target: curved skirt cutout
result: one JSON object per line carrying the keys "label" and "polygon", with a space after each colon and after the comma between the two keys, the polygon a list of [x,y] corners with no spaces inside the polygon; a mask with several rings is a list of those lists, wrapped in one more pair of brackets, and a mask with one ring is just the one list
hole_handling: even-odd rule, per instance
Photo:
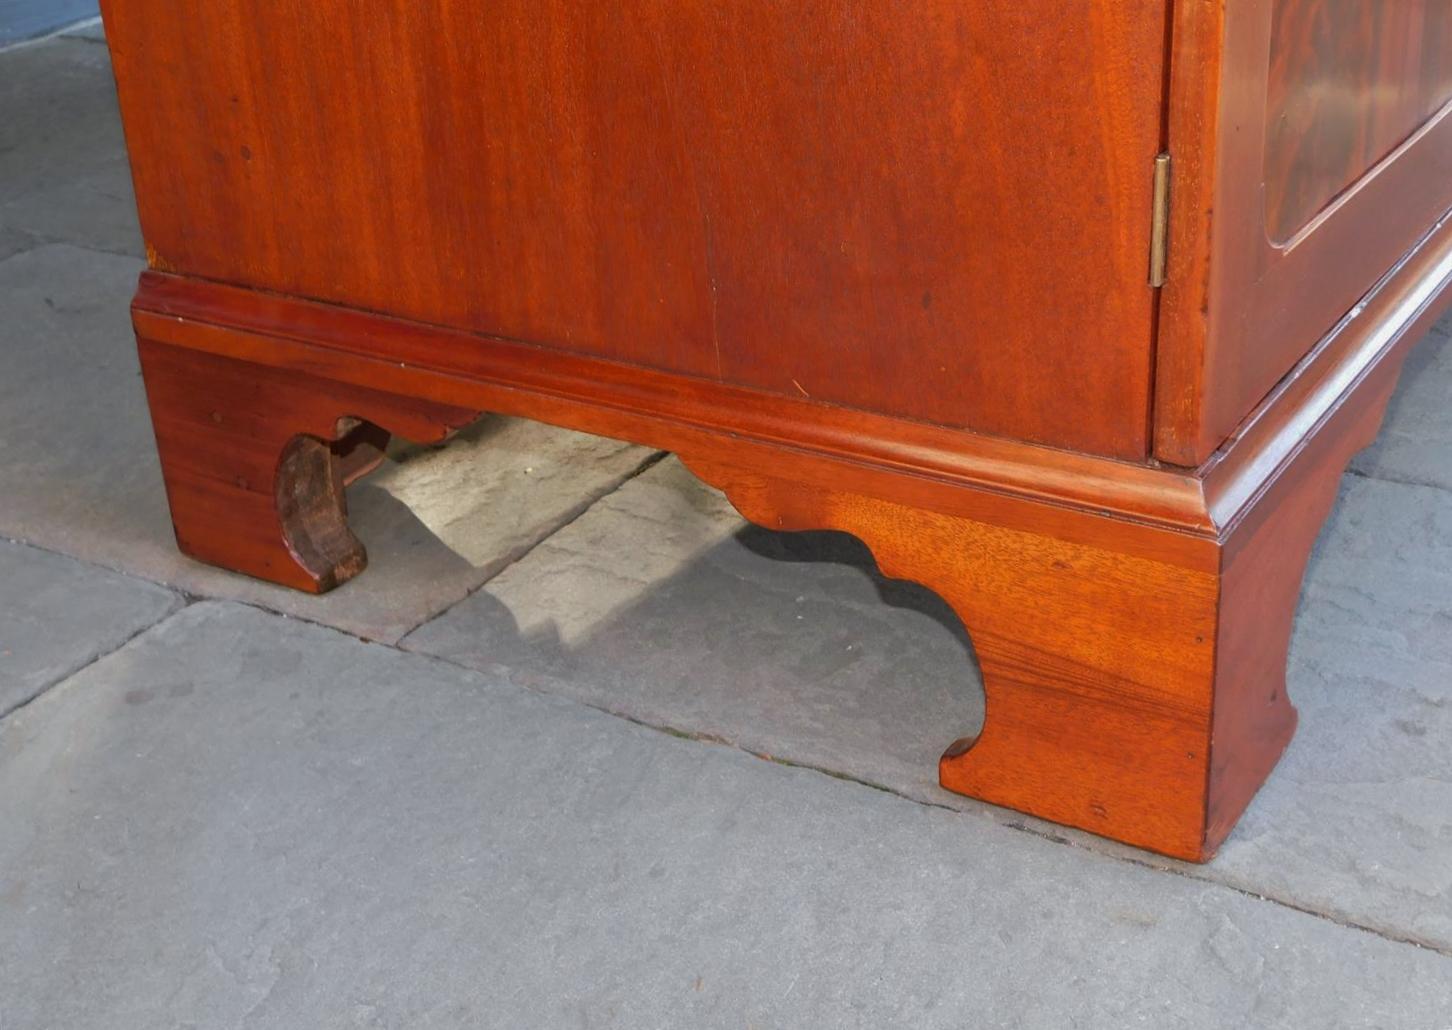
{"label": "curved skirt cutout", "polygon": [[1297,720],[1284,686],[1287,649],[1304,567],[1347,460],[1375,434],[1407,343],[1435,312],[1431,301],[1371,303],[1319,363],[1257,415],[1230,451],[1198,471],[1137,466],[872,415],[346,310],[146,272],[133,310],[155,430],[179,545],[198,559],[304,590],[324,592],[359,572],[367,559],[346,524],[344,484],[375,465],[389,431],[419,442],[439,441],[486,409],[675,451],[697,475],[722,490],[748,519],[771,529],[839,529],[867,543],[885,576],[914,581],[936,591],[957,613],[972,638],[985,680],[987,718],[977,737],[945,738],[939,776],[945,788],[1182,859],[1206,861],[1226,836],[1289,742]]}

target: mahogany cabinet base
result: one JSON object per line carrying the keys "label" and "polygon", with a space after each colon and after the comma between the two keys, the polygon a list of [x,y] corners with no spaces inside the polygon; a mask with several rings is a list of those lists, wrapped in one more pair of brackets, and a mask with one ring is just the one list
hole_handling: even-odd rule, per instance
{"label": "mahogany cabinet base", "polygon": [[984,726],[975,739],[946,740],[939,775],[945,788],[1181,859],[1205,861],[1214,853],[1284,750],[1297,721],[1284,684],[1287,649],[1304,567],[1347,460],[1372,437],[1391,390],[1405,338],[1428,305],[1378,340],[1364,334],[1378,316],[1369,303],[1355,339],[1326,348],[1317,370],[1249,424],[1237,445],[1201,471],[1140,466],[913,423],[358,312],[148,272],[133,309],[147,389],[179,546],[203,561],[304,590],[327,591],[363,569],[365,553],[346,525],[344,483],[369,468],[390,432],[421,442],[443,439],[482,410],[518,415],[675,451],[695,473],[724,491],[746,518],[773,529],[843,529],[867,542],[885,574],[925,584],[950,602],[972,636],[988,700]]}

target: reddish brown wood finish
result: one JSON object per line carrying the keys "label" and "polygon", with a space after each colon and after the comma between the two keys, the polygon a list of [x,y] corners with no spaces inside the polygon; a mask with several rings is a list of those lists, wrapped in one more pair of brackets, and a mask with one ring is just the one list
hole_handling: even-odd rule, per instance
{"label": "reddish brown wood finish", "polygon": [[1373,434],[1406,345],[1427,324],[1452,279],[1452,231],[1444,226],[1426,240],[1253,419],[1236,444],[1194,476],[1058,452],[660,373],[649,376],[599,359],[557,354],[451,331],[153,273],[144,276],[134,315],[180,540],[192,554],[258,575],[315,590],[358,571],[359,558],[344,525],[336,462],[314,444],[293,483],[310,518],[300,531],[268,477],[295,472],[286,457],[299,440],[328,439],[348,416],[416,438],[437,438],[478,410],[502,411],[675,450],[752,520],[776,529],[835,528],[866,540],[887,574],[927,584],[951,603],[974,639],[985,679],[989,714],[980,737],[951,746],[939,770],[945,787],[1180,858],[1205,861],[1224,838],[1288,742],[1296,721],[1285,690],[1284,661],[1304,564],[1347,458]]}
{"label": "reddish brown wood finish", "polygon": [[[1448,88],[1447,7],[1322,0],[1176,0],[1166,77],[1166,0],[1042,5],[846,0],[813,4],[533,0],[286,4],[217,0],[176,19],[164,0],[104,0],[151,262],[132,310],[179,545],[206,561],[307,590],[326,590],[362,570],[366,555],[347,527],[343,485],[375,465],[389,433],[435,441],[486,409],[673,450],[755,522],[779,529],[836,528],[862,537],[886,572],[936,589],[964,619],[980,658],[989,708],[982,733],[949,746],[939,766],[944,787],[1191,861],[1214,854],[1294,732],[1284,664],[1304,564],[1347,458],[1373,435],[1404,352],[1452,287],[1452,109],[1432,110]],[[1167,133],[1175,164],[1169,285],[1157,302],[1146,283],[1152,159]],[[1344,82],[1379,91],[1377,102],[1326,98]]]}
{"label": "reddish brown wood finish", "polygon": [[[1390,4],[1395,13],[1380,16],[1395,29],[1376,35],[1378,2],[1349,4],[1324,0],[1185,0],[1175,5],[1174,59],[1169,108],[1169,145],[1176,163],[1171,271],[1162,301],[1157,353],[1155,454],[1164,461],[1192,467],[1206,461],[1248,414],[1452,205],[1452,105],[1415,119],[1412,112],[1446,97],[1445,57],[1425,55],[1428,36],[1447,32],[1447,15],[1417,0]],[[1303,135],[1277,132],[1276,119],[1306,93],[1317,96],[1360,76],[1355,91],[1398,97],[1383,107],[1358,99],[1314,105]],[[1315,217],[1283,244],[1274,242],[1266,226],[1291,221],[1309,207]],[[1304,21],[1322,27],[1320,36],[1293,30]],[[1350,64],[1326,56],[1328,51],[1359,54]],[[1419,10],[1425,15],[1420,37],[1408,24]],[[1390,137],[1393,150],[1378,162],[1372,156]],[[1278,13],[1284,34],[1279,49],[1272,49]],[[1318,212],[1328,189],[1340,194]],[[1363,157],[1377,162],[1358,178]]]}
{"label": "reddish brown wood finish", "polygon": [[[755,521],[776,528],[832,527],[856,533],[871,545],[887,573],[924,582],[950,599],[973,634],[989,686],[990,716],[982,738],[966,757],[944,761],[944,783],[952,788],[1183,857],[1203,858],[1219,553],[1196,480],[1178,475],[1018,445],[1008,452],[991,439],[846,413],[827,406],[662,375],[660,390],[591,359],[557,357],[540,369],[511,352],[518,344],[478,339],[468,368],[439,366],[425,355],[464,353],[453,333],[153,274],[144,278],[135,313],[148,378],[178,384],[176,392],[151,391],[161,428],[176,424],[166,407],[192,397],[196,413],[179,421],[207,429],[218,376],[232,382],[239,407],[256,406],[275,446],[348,413],[389,425],[382,399],[417,395],[461,413],[482,407],[673,449]],[[212,546],[189,542],[190,551],[217,559],[236,527],[180,514],[178,534],[203,533]],[[189,375],[167,361],[177,354],[195,360],[200,389],[179,388]],[[184,448],[159,429],[169,479]],[[1032,471],[1057,466],[1080,473],[1034,483]],[[212,449],[207,456],[230,474],[226,452]],[[320,402],[298,393],[319,390]]]}
{"label": "reddish brown wood finish", "polygon": [[1316,536],[1335,499],[1341,473],[1351,455],[1374,440],[1410,345],[1422,337],[1445,306],[1452,287],[1452,219],[1439,224],[1364,300],[1357,315],[1342,322],[1244,424],[1233,443],[1201,470],[1208,510],[1226,542],[1223,559],[1220,654],[1217,675],[1214,740],[1239,742],[1213,749],[1208,837],[1223,841],[1270,769],[1269,758],[1293,733],[1295,719],[1285,690],[1285,661],[1303,570]]}
{"label": "reddish brown wood finish", "polygon": [[[932,512],[827,484],[838,477],[800,460],[774,460],[763,473],[696,457],[687,464],[722,489],[747,519],[777,529],[832,528],[852,533],[868,543],[885,575],[925,583],[952,604],[972,636],[987,694],[987,717],[980,736],[951,745],[940,766],[941,781],[946,788],[1180,857],[1207,858],[1205,821],[1218,585],[1214,548],[1203,541],[1171,539],[1163,530],[1134,531],[1064,512],[1037,531],[1020,529],[1011,505],[963,502],[977,517]],[[1167,554],[1155,560],[1114,549],[1116,534]]]}
{"label": "reddish brown wood finish", "polygon": [[193,557],[301,590],[325,593],[360,572],[366,565],[366,550],[347,527],[344,484],[375,466],[386,438],[380,425],[418,442],[440,441],[477,416],[475,412],[364,389],[348,388],[300,369],[279,370],[183,347],[171,346],[140,336],[140,355],[179,548]]}
{"label": "reddish brown wood finish", "polygon": [[285,4],[214,0],[178,14],[173,0],[108,0],[105,9],[143,225],[155,267],[882,413],[1134,459],[1147,456],[1154,298],[1146,280],[1152,159],[1160,145],[1165,0],[1057,4],[1052,19],[1031,4],[877,0],[799,4],[768,0],[632,0],[605,4],[562,0],[375,0],[363,9],[343,0]]}
{"label": "reddish brown wood finish", "polygon": [[1366,174],[1452,98],[1452,7],[1443,0],[1275,0],[1266,119],[1266,224],[1272,240],[1284,245],[1342,191]]}

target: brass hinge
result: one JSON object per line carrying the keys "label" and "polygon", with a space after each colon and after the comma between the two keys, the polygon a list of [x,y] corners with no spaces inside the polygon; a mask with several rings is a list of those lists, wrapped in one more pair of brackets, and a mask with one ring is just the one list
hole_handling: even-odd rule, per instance
{"label": "brass hinge", "polygon": [[1153,191],[1153,216],[1151,236],[1149,283],[1154,288],[1163,287],[1167,280],[1168,252],[1170,219],[1171,160],[1169,153],[1161,153],[1155,160]]}

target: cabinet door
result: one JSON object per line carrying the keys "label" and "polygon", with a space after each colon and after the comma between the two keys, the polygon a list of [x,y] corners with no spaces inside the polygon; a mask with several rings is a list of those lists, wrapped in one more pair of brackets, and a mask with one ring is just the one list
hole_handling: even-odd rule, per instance
{"label": "cabinet door", "polygon": [[105,0],[144,233],[155,266],[788,395],[1142,461],[1147,456],[1155,299],[1147,273],[1153,160],[1161,143],[1167,0],[316,0],[207,0],[178,15],[176,0]]}
{"label": "cabinet door", "polygon": [[1228,5],[1220,24],[1207,3],[1192,0],[1176,28],[1173,75],[1170,148],[1183,148],[1190,168],[1175,230],[1209,241],[1201,254],[1183,253],[1167,290],[1161,326],[1157,453],[1163,459],[1190,464],[1203,460],[1265,395],[1445,213],[1452,202],[1452,8],[1448,0],[1250,0]]}

